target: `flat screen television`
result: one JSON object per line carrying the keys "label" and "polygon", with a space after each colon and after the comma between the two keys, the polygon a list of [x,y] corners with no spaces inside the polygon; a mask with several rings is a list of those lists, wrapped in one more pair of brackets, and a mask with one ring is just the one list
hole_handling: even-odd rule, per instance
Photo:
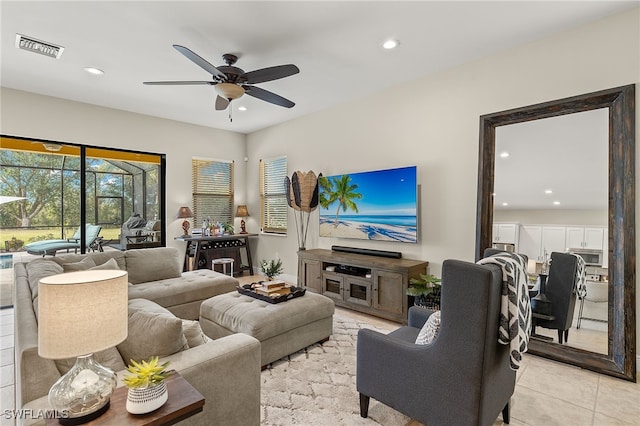
{"label": "flat screen television", "polygon": [[417,166],[406,167],[322,177],[319,181],[319,231],[321,237],[331,237],[417,243]]}

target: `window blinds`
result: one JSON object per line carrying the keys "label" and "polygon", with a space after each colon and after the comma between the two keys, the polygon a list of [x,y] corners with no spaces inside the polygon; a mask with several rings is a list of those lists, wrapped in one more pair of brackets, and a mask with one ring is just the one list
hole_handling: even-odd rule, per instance
{"label": "window blinds", "polygon": [[192,188],[194,223],[194,227],[201,227],[204,220],[208,218],[213,222],[228,223],[233,223],[233,161],[229,161],[197,158],[192,158]]}
{"label": "window blinds", "polygon": [[260,160],[260,183],[261,205],[261,226],[262,232],[269,233],[286,234],[287,230],[287,214],[288,204],[286,198],[284,183],[287,172],[287,158],[284,156],[271,159]]}

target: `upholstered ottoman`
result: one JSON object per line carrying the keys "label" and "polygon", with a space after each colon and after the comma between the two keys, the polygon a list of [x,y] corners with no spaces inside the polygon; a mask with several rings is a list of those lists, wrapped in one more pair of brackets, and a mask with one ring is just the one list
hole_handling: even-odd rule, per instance
{"label": "upholstered ottoman", "polygon": [[276,304],[272,304],[240,294],[236,291],[209,298],[202,303],[200,309],[200,325],[205,334],[214,340],[235,333],[244,333],[252,336],[261,342],[261,363],[262,367],[317,342],[326,341],[332,333],[333,317],[335,306],[332,300],[324,296],[307,291],[303,296]]}

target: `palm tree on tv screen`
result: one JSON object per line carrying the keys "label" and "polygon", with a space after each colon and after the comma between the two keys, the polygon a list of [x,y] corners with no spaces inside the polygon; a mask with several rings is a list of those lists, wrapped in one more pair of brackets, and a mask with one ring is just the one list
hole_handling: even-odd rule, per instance
{"label": "palm tree on tv screen", "polygon": [[319,182],[323,190],[319,197],[319,203],[323,208],[328,209],[333,203],[338,202],[334,224],[334,228],[338,226],[338,222],[340,209],[344,212],[351,210],[358,214],[358,205],[353,201],[362,199],[363,195],[355,190],[359,189],[357,184],[351,184],[351,177],[348,175],[341,175],[343,176],[330,178],[324,177],[319,178]]}

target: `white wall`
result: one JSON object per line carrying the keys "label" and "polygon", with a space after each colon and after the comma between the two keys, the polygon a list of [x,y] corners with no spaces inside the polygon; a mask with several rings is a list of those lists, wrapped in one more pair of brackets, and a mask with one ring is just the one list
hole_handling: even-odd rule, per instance
{"label": "white wall", "polygon": [[244,187],[246,187],[244,158],[246,154],[245,135],[122,111],[23,92],[5,88],[0,89],[1,113],[0,132],[7,135],[36,138],[87,145],[112,147],[166,154],[167,168],[166,173],[167,191],[167,245],[177,247],[183,250],[186,243],[175,241],[174,237],[182,234],[181,221],[173,219],[180,206],[192,206],[191,185],[191,157],[196,156],[235,161],[235,187],[242,190],[237,190],[236,203],[245,201]]}
{"label": "white wall", "polygon": [[500,209],[494,211],[493,218],[495,222],[513,222],[523,224],[536,224],[590,226],[608,226],[608,212],[597,210],[573,210],[569,209],[563,210],[548,209],[536,210]]}

